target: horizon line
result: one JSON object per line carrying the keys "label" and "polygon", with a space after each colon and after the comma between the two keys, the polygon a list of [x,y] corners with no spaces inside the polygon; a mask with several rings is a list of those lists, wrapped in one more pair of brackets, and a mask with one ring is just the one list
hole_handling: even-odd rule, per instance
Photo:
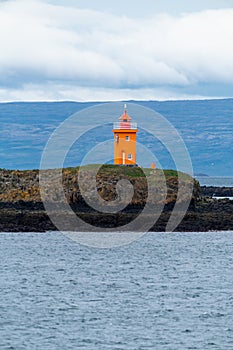
{"label": "horizon line", "polygon": [[233,95],[232,97],[202,97],[198,96],[197,98],[182,98],[160,99],[131,99],[123,100],[119,99],[115,100],[87,100],[83,101],[83,100],[64,99],[33,100],[10,100],[0,101],[0,104],[21,103],[104,103],[125,102],[173,102],[194,101],[201,101],[222,100],[228,100],[233,99]]}

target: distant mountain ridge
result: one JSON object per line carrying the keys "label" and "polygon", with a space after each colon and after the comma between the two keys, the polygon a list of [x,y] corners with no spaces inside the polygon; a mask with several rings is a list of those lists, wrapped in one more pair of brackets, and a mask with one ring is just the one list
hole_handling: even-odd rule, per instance
{"label": "distant mountain ridge", "polygon": [[[233,176],[233,164],[232,160],[233,140],[233,99],[221,99],[217,100],[183,101],[129,101],[152,109],[160,113],[169,120],[182,136],[189,151],[195,173],[203,173],[212,176]],[[86,102],[17,102],[13,103],[0,103],[0,168],[15,169],[35,169],[39,167],[42,151],[53,130],[63,121],[72,114],[83,109],[97,104],[98,103]],[[97,143],[109,138],[111,134],[111,126],[102,129],[101,133],[97,130],[91,130],[91,137],[92,143],[87,139],[83,138],[82,143],[72,148],[66,160],[66,166],[74,166],[78,165],[89,148]],[[138,132],[138,140],[151,150],[158,158],[164,168],[173,168],[174,166],[165,149],[158,143],[143,132]]]}

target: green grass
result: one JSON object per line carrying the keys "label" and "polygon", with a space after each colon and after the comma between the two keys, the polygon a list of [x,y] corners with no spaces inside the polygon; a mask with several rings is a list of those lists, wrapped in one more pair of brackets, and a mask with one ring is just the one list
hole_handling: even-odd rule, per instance
{"label": "green grass", "polygon": [[[164,174],[165,178],[167,179],[173,177],[178,177],[185,180],[191,179],[191,176],[182,172],[179,172],[175,170],[171,169],[161,170],[163,169],[157,169],[153,170],[149,168],[133,167],[114,165],[107,164],[103,165],[95,164],[90,164],[81,167],[82,170],[90,171],[94,171],[98,168],[100,167],[99,171],[98,169],[98,174],[107,174],[111,175],[115,174],[118,175],[122,174],[126,175],[130,177],[144,177],[152,173],[154,173],[161,176]],[[80,168],[80,167],[70,167],[63,170],[67,170],[73,174],[77,173],[77,172]]]}
{"label": "green grass", "polygon": [[[171,178],[176,178],[179,176],[180,179],[186,180],[190,180],[191,176],[181,172],[171,169],[161,170],[163,169],[157,169],[153,170],[149,168],[133,167],[124,166],[107,164],[102,165],[98,164],[90,164],[81,167],[81,169],[87,171],[91,171],[89,172],[96,171],[99,167],[98,173],[99,175],[103,174],[108,175],[125,175],[129,177],[136,178],[144,177],[154,173],[158,176],[165,176],[166,179]],[[80,165],[76,167],[68,167],[63,169],[63,171],[67,171],[71,174],[74,175],[80,170]],[[18,172],[25,176],[28,174],[37,172],[39,170],[24,170]],[[14,172],[16,170],[7,170],[10,172]],[[8,171],[4,169],[0,169],[1,171]]]}

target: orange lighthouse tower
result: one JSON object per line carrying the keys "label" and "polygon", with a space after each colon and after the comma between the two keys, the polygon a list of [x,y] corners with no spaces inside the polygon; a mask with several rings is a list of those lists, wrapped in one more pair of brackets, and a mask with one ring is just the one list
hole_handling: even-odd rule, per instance
{"label": "orange lighthouse tower", "polygon": [[119,118],[119,122],[114,123],[113,131],[114,135],[114,164],[123,165],[131,164],[132,165],[136,164],[136,135],[138,131],[137,127],[137,123],[131,123],[132,118],[127,114],[127,107],[125,104],[124,109],[124,114]]}

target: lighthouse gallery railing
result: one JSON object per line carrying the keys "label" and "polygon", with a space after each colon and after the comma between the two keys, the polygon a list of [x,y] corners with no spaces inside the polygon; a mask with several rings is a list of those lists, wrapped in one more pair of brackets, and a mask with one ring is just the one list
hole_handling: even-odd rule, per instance
{"label": "lighthouse gallery railing", "polygon": [[137,123],[133,122],[134,123],[128,122],[115,122],[113,126],[113,129],[137,129]]}

